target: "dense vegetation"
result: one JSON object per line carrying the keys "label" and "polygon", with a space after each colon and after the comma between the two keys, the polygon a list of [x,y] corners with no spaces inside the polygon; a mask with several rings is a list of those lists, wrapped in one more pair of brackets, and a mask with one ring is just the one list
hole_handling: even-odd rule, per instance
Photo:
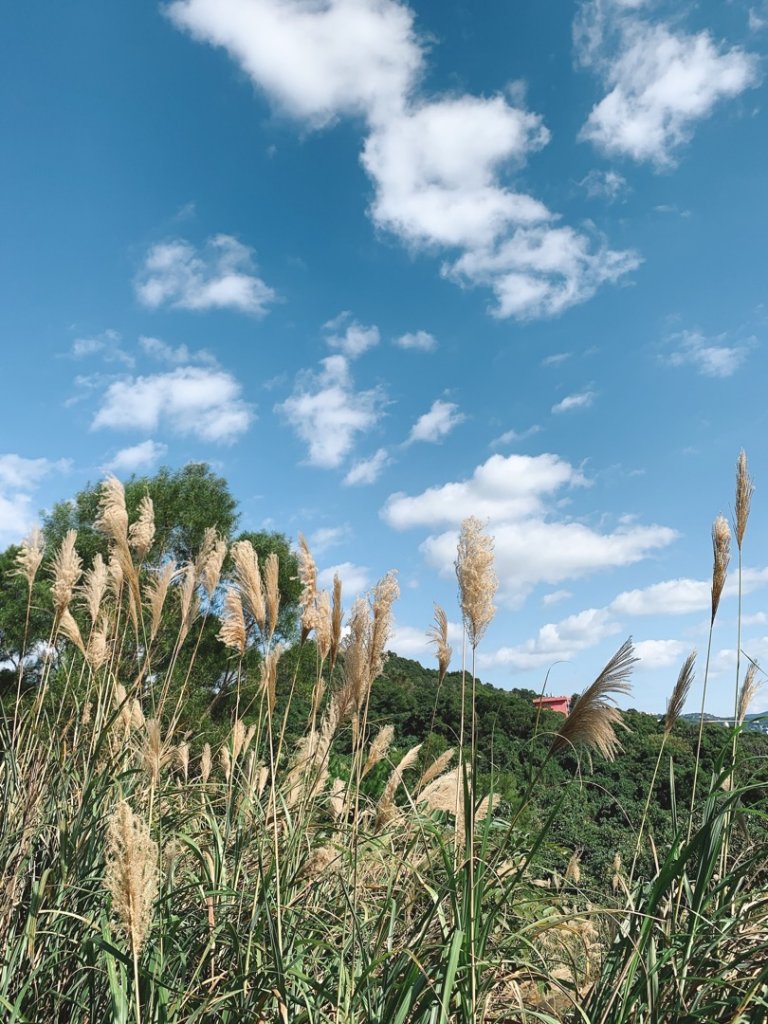
{"label": "dense vegetation", "polygon": [[[303,539],[295,552],[280,533],[238,534],[236,508],[224,482],[203,465],[120,484],[113,479],[53,508],[40,535],[0,556],[0,1003],[7,1021],[371,1022],[578,1021],[584,1022],[763,1021],[768,1017],[765,736],[742,725],[757,678],[754,664],[745,673],[736,728],[679,717],[695,669],[692,657],[682,666],[665,717],[618,712],[612,699],[628,692],[634,652],[627,641],[581,695],[568,718],[535,710],[532,691],[494,689],[465,672],[450,671],[445,616],[438,608],[433,633],[438,669],[385,653],[397,581],[387,575],[367,598],[345,609],[339,583],[332,595],[317,591],[314,562]],[[469,648],[474,653],[493,614],[492,543],[475,520],[463,526],[456,566]],[[715,524],[712,622],[728,567],[730,532]],[[740,460],[736,523],[739,563],[748,513],[746,464]]]}

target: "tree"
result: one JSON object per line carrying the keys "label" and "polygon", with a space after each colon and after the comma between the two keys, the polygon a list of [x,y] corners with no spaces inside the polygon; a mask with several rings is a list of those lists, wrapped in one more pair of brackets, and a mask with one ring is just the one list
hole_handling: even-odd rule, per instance
{"label": "tree", "polygon": [[[16,573],[16,557],[20,548],[12,546],[0,553],[0,694],[9,689],[15,689],[20,659],[24,651],[29,652],[31,646],[38,640],[47,636],[50,630],[51,616],[47,585],[39,578],[34,584],[31,600],[28,605],[29,592],[26,580]],[[31,672],[25,674],[25,683],[31,682],[34,677],[34,665]]]}
{"label": "tree", "polygon": [[[164,555],[181,562],[191,560],[200,547],[206,528],[215,527],[222,536],[229,541],[237,524],[236,502],[224,478],[217,476],[206,463],[191,463],[178,470],[161,469],[153,476],[132,476],[125,484],[126,505],[131,521],[135,517],[141,498],[147,495],[153,500],[156,531],[153,545],[147,556],[149,563]],[[89,484],[71,500],[57,503],[43,519],[43,528],[47,548],[52,551],[58,547],[67,531],[74,528],[78,531],[78,549],[87,567],[97,552],[107,553],[107,540],[94,529],[100,497],[100,484]]]}

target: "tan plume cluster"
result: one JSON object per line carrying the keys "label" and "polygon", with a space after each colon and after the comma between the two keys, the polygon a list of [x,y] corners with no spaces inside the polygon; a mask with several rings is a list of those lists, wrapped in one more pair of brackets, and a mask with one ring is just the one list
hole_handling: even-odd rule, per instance
{"label": "tan plume cluster", "polygon": [[694,668],[696,656],[695,650],[689,654],[680,670],[677,681],[668,702],[664,723],[664,736],[669,736],[682,711],[694,678]]}
{"label": "tan plume cluster", "polygon": [[75,547],[77,536],[77,531],[73,529],[67,532],[59,548],[54,557],[52,565],[52,573],[53,581],[51,589],[55,615],[58,620],[71,601],[74,589],[80,577],[82,569],[82,560]]}
{"label": "tan plume cluster", "polygon": [[211,773],[212,767],[212,752],[210,744],[206,743],[203,748],[201,756],[200,767],[201,780],[204,785],[207,783]]}
{"label": "tan plume cluster", "polygon": [[751,662],[747,669],[739,694],[737,717],[737,724],[742,726],[754,698],[760,688],[757,678],[758,665],[754,662]]}
{"label": "tan plume cluster", "polygon": [[23,577],[31,589],[42,561],[44,553],[44,540],[42,532],[39,528],[34,528],[27,537],[23,540],[15,559],[16,565],[15,573]]}
{"label": "tan plume cluster", "polygon": [[104,664],[109,656],[108,621],[106,616],[102,615],[97,623],[93,627],[89,636],[86,653],[86,660],[93,671],[98,671]]}
{"label": "tan plume cluster", "polygon": [[82,654],[86,653],[80,630],[78,625],[68,608],[64,608],[59,618],[58,629]]}
{"label": "tan plume cluster", "polygon": [[434,625],[429,628],[427,633],[430,643],[434,645],[438,662],[438,683],[442,683],[450,663],[452,655],[452,649],[448,641],[448,623],[447,616],[443,608],[436,604],[434,616],[435,620]]}
{"label": "tan plume cluster", "polygon": [[246,540],[236,541],[231,550],[235,568],[235,578],[241,593],[245,609],[253,618],[263,635],[265,630],[266,616],[266,607],[261,575],[259,570],[258,557],[250,541]]}
{"label": "tan plume cluster", "polygon": [[463,786],[462,767],[458,766],[450,771],[434,776],[425,786],[423,782],[417,797],[417,804],[425,804],[428,810],[457,814],[461,818],[463,806]]}
{"label": "tan plume cluster", "polygon": [[458,546],[456,569],[460,592],[460,601],[466,629],[471,646],[476,648],[496,612],[493,602],[498,586],[498,581],[494,569],[493,538],[484,533],[482,523],[475,517],[469,517],[462,522]]}
{"label": "tan plume cluster", "polygon": [[135,553],[139,562],[143,561],[150,549],[154,540],[155,534],[154,505],[151,498],[146,495],[141,498],[137,520],[130,527],[128,533],[128,543]]}
{"label": "tan plume cluster", "polygon": [[404,772],[417,763],[422,744],[418,744],[410,749],[401,759],[393,770],[385,786],[377,805],[375,827],[380,828],[394,818],[397,813],[395,802],[395,797],[398,789],[403,780]]}
{"label": "tan plume cluster", "polygon": [[369,650],[369,679],[370,683],[380,676],[384,666],[386,647],[390,636],[392,625],[392,606],[399,596],[400,592],[395,571],[389,571],[376,585],[373,592],[371,602],[372,613],[370,629]]}
{"label": "tan plume cluster", "polygon": [[455,753],[455,748],[449,748],[436,758],[425,770],[416,788],[416,792],[420,793],[436,779],[443,774],[446,770]]}
{"label": "tan plume cluster", "polygon": [[245,655],[247,643],[247,635],[241,595],[239,591],[229,587],[226,592],[224,600],[224,607],[221,619],[221,627],[217,635],[219,640],[231,649],[235,650],[241,658]]}
{"label": "tan plume cluster", "polygon": [[330,594],[324,590],[319,593],[317,600],[317,619],[315,629],[315,639],[320,659],[324,662],[328,657],[331,651],[333,635],[333,624]]}
{"label": "tan plume cluster", "polygon": [[730,558],[730,544],[731,538],[729,525],[724,516],[720,515],[715,519],[712,529],[713,559],[713,569],[711,599],[711,623],[714,623],[725,582]]}
{"label": "tan plume cluster", "polygon": [[623,879],[622,864],[622,859],[620,854],[618,851],[614,857],[612,865],[612,871],[611,884],[613,892],[615,893],[621,888],[625,888],[626,884]]}
{"label": "tan plume cluster", "polygon": [[196,566],[201,583],[209,601],[211,601],[214,593],[220,582],[222,569],[227,552],[227,542],[219,536],[215,528],[208,528],[205,532],[202,546],[196,562]]}
{"label": "tan plume cluster", "polygon": [[146,722],[146,734],[143,752],[143,760],[144,766],[150,777],[153,784],[157,786],[162,768],[166,765],[171,756],[171,752],[163,740],[159,720],[149,718]]}
{"label": "tan plume cluster", "polygon": [[106,535],[120,548],[128,548],[128,514],[126,509],[124,488],[121,482],[113,475],[109,475],[102,483],[98,515],[95,521],[95,527]]}
{"label": "tan plume cluster", "polygon": [[189,745],[186,741],[183,741],[176,746],[175,753],[176,763],[182,773],[185,783],[188,782],[190,754]]}
{"label": "tan plume cluster", "polygon": [[581,879],[581,874],[580,859],[578,851],[574,852],[569,860],[564,876],[565,881],[573,884],[578,885]]}
{"label": "tan plume cluster", "polygon": [[107,826],[105,887],[111,894],[113,911],[120,930],[129,941],[133,955],[138,956],[144,944],[151,924],[153,907],[158,888],[157,845],[151,838],[146,823],[136,815],[125,800],[120,800],[111,816]]}
{"label": "tan plume cluster", "polygon": [[368,756],[362,772],[362,778],[365,778],[370,772],[387,754],[394,738],[394,726],[390,724],[381,728],[370,745]]}
{"label": "tan plume cluster", "polygon": [[183,644],[198,613],[200,605],[197,590],[197,575],[194,564],[189,563],[181,569],[180,603],[181,607],[181,617],[179,629],[179,645]]}
{"label": "tan plume cluster", "polygon": [[301,623],[301,640],[304,641],[312,630],[316,627],[317,619],[316,599],[317,595],[317,568],[305,537],[300,533],[298,538],[299,544],[298,558],[299,570],[299,577],[302,587],[300,606],[302,610]]}
{"label": "tan plume cluster", "polygon": [[162,614],[170,586],[177,573],[177,564],[172,560],[168,560],[152,574],[145,586],[144,599],[150,610],[150,642],[154,641],[159,630],[162,619]]}
{"label": "tan plume cluster", "polygon": [[749,516],[754,488],[753,482],[748,472],[747,459],[745,451],[741,450],[737,462],[735,509],[735,528],[737,547],[741,550]]}
{"label": "tan plume cluster", "polygon": [[244,722],[239,718],[234,722],[230,736],[231,751],[233,760],[237,761],[244,747],[246,732]]}
{"label": "tan plume cluster", "polygon": [[260,686],[265,696],[269,715],[273,714],[276,702],[277,670],[278,663],[283,652],[282,646],[278,645],[269,650],[262,660],[260,668]]}
{"label": "tan plume cluster", "polygon": [[596,679],[581,695],[552,742],[550,754],[563,748],[583,746],[595,749],[611,762],[621,748],[615,730],[617,726],[625,727],[619,710],[613,704],[613,694],[628,694],[631,690],[629,679],[633,665],[637,662],[631,640],[627,640],[610,660]]}
{"label": "tan plume cluster", "polygon": [[91,567],[85,572],[83,582],[79,589],[79,593],[88,612],[91,622],[95,624],[99,616],[101,607],[108,588],[109,578],[108,570],[101,554],[97,553],[94,557]]}
{"label": "tan plume cluster", "polygon": [[335,573],[333,584],[333,593],[331,623],[331,639],[329,655],[331,673],[333,670],[340,647],[343,618],[342,593],[342,584],[339,576]]}

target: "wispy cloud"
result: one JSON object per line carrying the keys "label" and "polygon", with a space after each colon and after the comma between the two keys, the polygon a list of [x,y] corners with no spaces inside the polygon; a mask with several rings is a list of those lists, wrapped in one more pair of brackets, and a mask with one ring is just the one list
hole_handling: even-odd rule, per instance
{"label": "wispy cloud", "polygon": [[344,483],[349,486],[369,485],[377,480],[386,466],[390,464],[391,459],[386,449],[380,448],[370,457],[354,463],[344,478]]}
{"label": "wispy cloud", "polygon": [[256,316],[263,316],[277,297],[276,292],[257,275],[252,250],[230,235],[220,234],[209,239],[201,251],[182,238],[154,245],[147,254],[135,282],[136,293],[140,302],[151,309],[167,306],[172,308],[199,311],[214,309],[230,309]]}
{"label": "wispy cloud", "polygon": [[701,374],[708,377],[723,378],[732,377],[743,364],[756,344],[756,339],[752,337],[735,344],[727,344],[727,334],[722,334],[709,339],[700,332],[686,330],[673,335],[668,341],[676,347],[667,360],[673,366],[692,366]]}
{"label": "wispy cloud", "polygon": [[36,521],[35,509],[32,503],[32,497],[44,478],[55,472],[67,472],[71,467],[71,461],[67,459],[52,460],[45,458],[27,458],[14,453],[0,454],[0,541],[3,545],[20,541]]}
{"label": "wispy cloud", "polygon": [[534,436],[542,431],[541,425],[534,425],[521,431],[517,431],[513,429],[507,430],[490,441],[490,448],[499,448],[504,447],[510,444],[522,441]]}
{"label": "wispy cloud", "polygon": [[157,338],[148,336],[140,336],[139,341],[140,347],[145,354],[158,361],[177,366],[195,363],[212,366],[218,365],[216,358],[212,353],[204,349],[196,350],[191,349],[185,344],[173,346]]}
{"label": "wispy cloud", "polygon": [[573,394],[565,397],[559,402],[552,406],[551,412],[554,414],[560,414],[577,410],[589,408],[593,405],[596,395],[594,391],[588,390],[583,392]]}
{"label": "wispy cloud", "polygon": [[347,359],[339,354],[322,359],[320,373],[305,371],[299,375],[293,394],[275,407],[307,446],[309,464],[326,468],[335,468],[342,464],[351,451],[358,437],[372,430],[378,424],[386,398],[380,388],[359,391],[355,390]]}
{"label": "wispy cloud", "polygon": [[79,337],[74,340],[71,347],[70,354],[74,359],[80,360],[95,356],[108,363],[120,363],[129,368],[135,366],[135,357],[122,348],[122,336],[117,330],[108,329],[98,334],[85,337]]}
{"label": "wispy cloud", "polygon": [[620,196],[625,195],[630,191],[630,187],[625,177],[613,169],[605,170],[592,169],[579,183],[590,198],[601,198],[606,200],[610,203],[615,202]]}
{"label": "wispy cloud", "polygon": [[428,412],[421,415],[411,429],[406,443],[423,442],[436,443],[442,440],[457,426],[465,421],[466,417],[459,409],[457,404],[435,399]]}
{"label": "wispy cloud", "polygon": [[219,443],[232,442],[248,429],[254,417],[253,408],[242,398],[242,386],[233,375],[223,370],[187,366],[165,373],[121,379],[109,385],[92,422],[92,429],[104,428],[155,431],[162,426],[176,434]]}

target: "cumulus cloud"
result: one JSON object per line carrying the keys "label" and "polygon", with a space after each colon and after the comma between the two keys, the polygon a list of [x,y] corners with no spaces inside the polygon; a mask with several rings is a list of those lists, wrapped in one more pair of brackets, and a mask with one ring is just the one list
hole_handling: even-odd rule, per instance
{"label": "cumulus cloud", "polygon": [[175,0],[165,9],[173,22],[199,40],[225,49],[235,59],[258,87],[262,89],[288,114],[318,126],[341,115],[363,114],[371,118],[386,118],[392,111],[400,109],[422,68],[422,51],[413,26],[413,13],[406,5],[392,0],[323,0],[309,4],[300,0]]}
{"label": "cumulus cloud", "polygon": [[546,667],[557,661],[569,661],[581,652],[620,632],[622,627],[606,610],[591,608],[567,617],[558,623],[551,623],[542,627],[535,636],[522,644],[506,646],[479,655],[480,666],[488,667],[501,666],[521,671]]}
{"label": "cumulus cloud", "polygon": [[654,669],[667,668],[680,665],[683,659],[690,652],[690,647],[681,641],[672,639],[660,640],[654,639],[650,640],[638,641],[634,644],[634,653],[639,658],[638,669]]}
{"label": "cumulus cloud", "polygon": [[380,340],[380,333],[377,326],[366,326],[353,319],[349,311],[346,311],[324,325],[327,332],[326,340],[330,347],[338,349],[350,359],[355,359],[366,351],[378,345]]}
{"label": "cumulus cloud", "polygon": [[463,285],[490,287],[496,298],[495,315],[525,319],[556,314],[591,297],[602,284],[616,281],[640,263],[635,253],[612,251],[594,232],[565,227],[541,201],[515,188],[509,178],[530,156],[549,142],[549,132],[539,115],[525,109],[521,89],[506,96],[445,95],[427,99],[418,92],[425,48],[415,29],[412,9],[397,0],[325,0],[310,4],[296,0],[175,0],[166,8],[173,22],[199,40],[225,48],[251,78],[280,108],[315,128],[343,115],[363,115],[366,133],[361,160],[375,187],[370,214],[375,225],[396,235],[408,246],[446,255],[442,273]]}
{"label": "cumulus cloud", "polygon": [[680,148],[691,139],[696,122],[708,117],[720,102],[733,98],[759,82],[758,57],[738,47],[729,48],[717,42],[709,31],[688,34],[669,23],[655,22],[641,16],[642,3],[627,3],[622,0],[589,0],[581,6],[574,30],[577,55],[582,64],[597,72],[608,91],[593,108],[580,134],[610,156],[626,156],[662,167],[673,165]]}
{"label": "cumulus cloud", "polygon": [[234,376],[223,370],[186,366],[169,372],[118,380],[109,385],[93,420],[92,429],[104,428],[155,431],[162,426],[181,436],[191,436],[208,441],[223,443],[231,442],[248,429],[254,417],[252,407],[243,400],[241,385]]}
{"label": "cumulus cloud", "polygon": [[37,518],[32,503],[33,495],[44,478],[55,472],[66,472],[71,466],[70,459],[51,460],[44,458],[27,458],[14,453],[0,454],[0,541],[3,545],[19,542],[34,524]]}
{"label": "cumulus cloud", "polygon": [[152,309],[164,306],[195,311],[215,309],[230,309],[256,316],[263,316],[277,297],[275,291],[258,276],[253,261],[252,250],[230,235],[220,234],[208,240],[203,250],[198,250],[184,239],[177,239],[154,245],[147,254],[135,282],[136,295],[142,304]]}
{"label": "cumulus cloud", "polygon": [[674,366],[693,366],[701,375],[717,378],[726,378],[734,375],[743,364],[756,342],[753,337],[737,344],[727,344],[727,335],[723,334],[711,339],[706,338],[703,334],[697,331],[682,331],[670,337],[670,343],[676,347],[667,360]]}
{"label": "cumulus cloud", "polygon": [[358,436],[367,433],[379,422],[385,397],[379,388],[362,391],[355,391],[347,359],[340,354],[322,359],[320,373],[305,372],[299,375],[294,393],[276,407],[307,447],[309,464],[331,469],[340,466],[351,451]]}
{"label": "cumulus cloud", "polygon": [[567,396],[559,402],[552,406],[551,412],[555,414],[560,414],[576,410],[588,408],[592,405],[596,396],[593,391],[586,391]]}
{"label": "cumulus cloud", "polygon": [[318,583],[321,588],[330,590],[333,586],[334,576],[338,575],[342,585],[342,589],[347,598],[359,596],[369,588],[371,582],[370,571],[367,566],[361,566],[347,561],[326,568],[318,573]]}
{"label": "cumulus cloud", "polygon": [[507,604],[519,604],[537,583],[554,585],[605,569],[633,564],[670,544],[678,536],[673,529],[655,525],[645,526],[626,521],[610,531],[600,531],[580,522],[554,520],[561,491],[589,484],[582,472],[557,455],[545,454],[537,456],[495,455],[476,468],[471,478],[432,487],[416,495],[392,494],[380,514],[394,529],[451,527],[439,533],[431,533],[420,546],[429,564],[446,576],[453,574],[459,523],[470,514],[487,521],[495,540],[496,567]]}
{"label": "cumulus cloud", "polygon": [[132,473],[139,469],[155,466],[165,455],[168,449],[165,444],[150,439],[143,442],[119,450],[108,463],[106,468],[116,473]]}
{"label": "cumulus cloud", "polygon": [[405,350],[417,350],[427,352],[434,351],[437,347],[437,341],[431,333],[423,330],[406,333],[394,339],[393,344]]}
{"label": "cumulus cloud", "polygon": [[391,459],[386,449],[380,448],[373,455],[366,459],[360,460],[354,463],[344,478],[344,483],[349,486],[369,485],[377,480],[386,466],[390,463]]}
{"label": "cumulus cloud", "polygon": [[436,443],[440,441],[450,433],[456,426],[465,421],[466,417],[459,409],[458,405],[440,400],[435,400],[429,410],[418,419],[411,429],[407,443],[420,442]]}
{"label": "cumulus cloud", "polygon": [[588,483],[582,473],[565,460],[553,453],[535,456],[517,455],[504,456],[496,454],[476,468],[471,478],[430,488],[413,497],[400,493],[391,495],[381,513],[385,521],[398,530],[423,525],[431,526],[442,523],[459,524],[466,516],[475,515],[494,524],[514,519],[518,520],[542,512],[544,498],[565,487],[584,486]]}

